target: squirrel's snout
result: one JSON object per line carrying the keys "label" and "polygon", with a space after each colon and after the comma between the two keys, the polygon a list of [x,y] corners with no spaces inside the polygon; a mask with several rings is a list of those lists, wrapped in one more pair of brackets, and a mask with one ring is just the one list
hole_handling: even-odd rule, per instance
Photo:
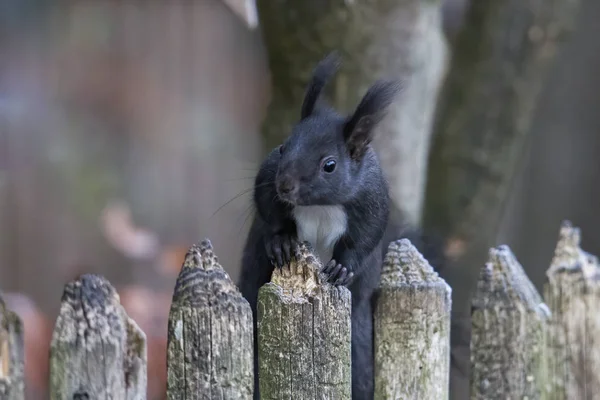
{"label": "squirrel's snout", "polygon": [[277,186],[277,190],[280,196],[289,201],[293,201],[295,198],[298,191],[297,184],[295,180],[288,176],[282,176],[278,178]]}
{"label": "squirrel's snout", "polygon": [[283,194],[288,194],[296,190],[296,185],[294,181],[290,178],[289,177],[285,177],[281,179],[280,179],[278,187],[280,192]]}

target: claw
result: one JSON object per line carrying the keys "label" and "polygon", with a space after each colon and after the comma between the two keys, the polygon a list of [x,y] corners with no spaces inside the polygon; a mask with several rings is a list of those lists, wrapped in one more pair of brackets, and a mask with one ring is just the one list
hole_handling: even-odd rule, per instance
{"label": "claw", "polygon": [[354,273],[352,272],[350,272],[347,277],[346,281],[344,285],[347,286],[351,284],[354,278]]}
{"label": "claw", "polygon": [[266,249],[266,254],[271,263],[275,267],[282,268],[292,260],[293,253],[295,250],[295,246],[296,242],[295,238],[285,234],[281,235],[277,234],[271,237],[266,239],[265,245]]}
{"label": "claw", "polygon": [[338,286],[347,286],[351,283],[354,276],[354,272],[349,272],[348,269],[339,264],[333,259],[332,259],[322,268],[321,272],[326,275],[328,282],[333,285]]}
{"label": "claw", "polygon": [[348,272],[346,268],[341,268],[341,269],[337,275],[337,278],[335,282],[335,285],[343,285],[347,278]]}
{"label": "claw", "polygon": [[339,277],[342,271],[345,270],[342,266],[341,264],[337,264],[336,266],[331,273],[330,279],[331,283],[333,283],[340,279],[339,278]]}
{"label": "claw", "polygon": [[277,261],[277,265],[281,268],[283,267],[284,263],[283,256],[281,248],[282,244],[281,237],[279,236],[275,236],[272,243],[273,249],[274,254]]}
{"label": "claw", "polygon": [[335,268],[336,264],[335,260],[332,260],[323,267],[322,272],[327,275],[330,275],[333,268]]}
{"label": "claw", "polygon": [[292,256],[291,252],[291,248],[292,244],[291,245],[291,240],[288,236],[287,238],[284,238],[282,245],[283,254],[285,263],[288,264],[290,263]]}
{"label": "claw", "polygon": [[270,243],[266,243],[265,248],[267,257],[273,265],[275,263],[274,260],[274,255]]}
{"label": "claw", "polygon": [[346,286],[350,285],[353,279],[354,275],[354,273],[353,272],[347,273],[347,271],[344,271],[344,276],[339,278],[338,279],[337,285],[340,286]]}

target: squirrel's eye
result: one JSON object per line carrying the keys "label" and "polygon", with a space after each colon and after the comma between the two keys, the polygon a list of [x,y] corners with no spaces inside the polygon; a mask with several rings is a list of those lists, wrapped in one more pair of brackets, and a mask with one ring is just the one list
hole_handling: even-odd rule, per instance
{"label": "squirrel's eye", "polygon": [[336,161],[332,159],[328,159],[330,160],[326,160],[323,165],[323,171],[327,173],[332,173],[335,169],[336,165]]}
{"label": "squirrel's eye", "polygon": [[279,153],[282,154],[283,154],[284,148],[283,144],[282,146],[281,144],[279,147]]}

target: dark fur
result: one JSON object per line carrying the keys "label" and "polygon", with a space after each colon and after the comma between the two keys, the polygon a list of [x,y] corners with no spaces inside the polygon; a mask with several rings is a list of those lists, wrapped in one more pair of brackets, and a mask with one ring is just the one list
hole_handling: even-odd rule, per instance
{"label": "dark fur", "polygon": [[[241,275],[239,284],[241,291],[252,307],[255,324],[255,354],[257,354],[256,326],[257,298],[259,288],[269,281],[275,264],[280,266],[288,262],[297,239],[296,226],[292,215],[293,205],[341,205],[346,212],[348,224],[346,231],[334,246],[332,260],[322,260],[324,264],[333,263],[334,268],[326,269],[331,283],[342,282],[348,286],[352,295],[352,383],[353,399],[371,399],[373,395],[373,368],[372,295],[378,286],[383,252],[382,239],[388,225],[389,207],[388,189],[377,156],[370,145],[374,128],[400,88],[398,83],[379,81],[370,88],[352,115],[343,117],[333,110],[317,104],[320,93],[328,79],[333,75],[338,64],[336,56],[330,56],[317,65],[302,107],[301,120],[293,127],[291,135],[281,147],[273,150],[263,163],[255,181],[254,201],[257,211],[244,250]],[[334,173],[325,173],[322,168],[324,160],[334,158],[337,163]],[[255,373],[258,382],[257,356],[255,356]],[[255,398],[258,398],[258,385],[255,385]]]}

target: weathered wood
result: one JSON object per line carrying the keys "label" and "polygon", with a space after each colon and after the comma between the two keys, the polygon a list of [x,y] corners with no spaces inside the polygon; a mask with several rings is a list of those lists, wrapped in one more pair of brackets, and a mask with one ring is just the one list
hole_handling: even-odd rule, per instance
{"label": "weathered wood", "polygon": [[390,244],[384,261],[374,320],[375,344],[375,399],[407,399],[438,400],[449,399],[450,340],[451,289],[438,275],[408,239],[403,239]]}
{"label": "weathered wood", "polygon": [[209,240],[206,239],[189,249],[176,283],[168,323],[167,368],[167,399],[172,400],[211,399],[251,399],[254,391],[253,338],[252,312],[249,305],[219,263]]}
{"label": "weathered wood", "polygon": [[25,395],[24,388],[24,345],[23,324],[18,315],[7,308],[3,300],[0,295],[0,399],[5,400],[23,400]]}
{"label": "weathered wood", "polygon": [[548,381],[545,346],[546,331],[550,312],[523,269],[507,246],[500,246],[489,250],[489,261],[482,269],[472,304],[471,366],[471,399],[545,399]]}
{"label": "weathered wood", "polygon": [[597,258],[580,249],[581,232],[567,221],[561,225],[559,239],[551,265],[547,273],[548,281],[545,285],[544,292],[545,298],[553,314],[549,332],[550,371],[553,399],[558,400],[583,399],[596,399],[600,394],[600,270]]}
{"label": "weathered wood", "polygon": [[51,342],[50,359],[50,398],[54,400],[75,399],[83,398],[141,400],[146,399],[147,360],[145,335],[133,320],[128,317],[120,303],[118,293],[105,278],[97,275],[86,274],[67,284],[64,289],[59,315],[56,322]]}
{"label": "weathered wood", "polygon": [[470,2],[461,31],[456,38],[453,48],[451,64],[436,112],[433,144],[429,157],[423,224],[426,230],[440,233],[445,240],[449,266],[443,276],[453,289],[453,311],[456,315],[452,330],[453,342],[465,346],[453,346],[456,364],[462,371],[454,369],[451,384],[453,395],[461,399],[468,397],[468,379],[469,305],[480,267],[490,247],[494,245],[510,190],[529,141],[531,124],[546,74],[555,61],[557,53],[573,28],[580,0],[477,0]]}
{"label": "weathered wood", "polygon": [[404,81],[404,92],[390,108],[387,116],[378,127],[374,143],[378,151],[384,171],[389,181],[392,199],[410,222],[420,221],[433,114],[439,89],[445,72],[447,52],[441,25],[441,0],[427,0],[326,1],[322,2],[257,0],[260,22],[268,54],[273,86],[271,104],[264,128],[268,146],[273,147],[289,134],[291,125],[299,119],[302,99],[313,68],[319,60],[332,50],[338,50],[343,56],[342,68],[332,84],[334,105],[345,111],[354,109],[370,85],[380,78],[396,78]]}
{"label": "weathered wood", "polygon": [[325,282],[317,272],[321,266],[319,261],[312,255],[311,248],[307,243],[303,243],[296,249],[295,260],[290,263],[290,267],[274,271],[271,281],[260,289],[258,300],[259,382],[261,399],[321,399],[342,400],[351,398],[351,298],[349,290],[344,287],[335,287]]}

